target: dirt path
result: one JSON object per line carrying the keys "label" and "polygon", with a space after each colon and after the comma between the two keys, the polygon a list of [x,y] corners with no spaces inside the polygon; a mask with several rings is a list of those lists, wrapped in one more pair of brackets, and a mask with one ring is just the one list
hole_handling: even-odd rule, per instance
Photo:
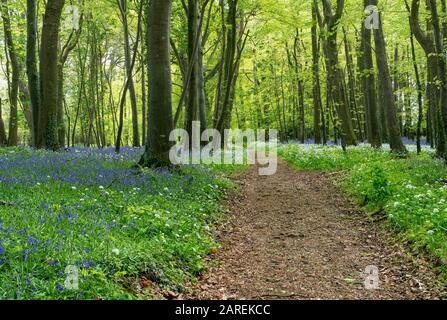
{"label": "dirt path", "polygon": [[[297,172],[281,161],[277,174],[269,177],[258,176],[255,168],[240,181],[245,191],[232,200],[229,207],[231,219],[219,236],[223,248],[210,259],[210,267],[199,283],[193,298],[198,299],[417,299],[440,298],[441,292],[435,288],[435,276],[427,262],[404,253],[402,246],[393,239],[383,225],[371,222],[363,212],[353,209],[353,205],[338,191],[323,173],[313,172]],[[374,265],[379,268],[380,289],[376,290],[366,290],[364,284],[366,266]]]}

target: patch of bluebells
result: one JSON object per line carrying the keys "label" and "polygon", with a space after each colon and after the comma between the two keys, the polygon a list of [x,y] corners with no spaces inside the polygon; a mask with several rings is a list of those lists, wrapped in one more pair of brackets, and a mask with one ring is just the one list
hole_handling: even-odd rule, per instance
{"label": "patch of bluebells", "polygon": [[[5,184],[12,187],[16,185],[26,186],[60,182],[72,186],[92,187],[96,186],[132,188],[139,188],[146,191],[154,190],[154,174],[137,172],[131,165],[138,162],[144,150],[140,148],[124,148],[120,154],[116,154],[112,148],[101,149],[85,148],[73,148],[61,153],[35,152],[30,149],[26,152],[13,152],[0,156],[0,184]],[[159,173],[155,179],[169,181],[169,173]]]}
{"label": "patch of bluebells", "polygon": [[[83,298],[89,299],[96,298],[95,289],[106,285],[121,293],[120,285],[115,283],[115,273],[129,268],[135,272],[159,259],[158,268],[165,268],[172,265],[169,261],[174,257],[185,256],[178,261],[189,265],[178,267],[178,274],[183,274],[198,262],[197,251],[205,251],[211,245],[203,234],[205,229],[202,224],[206,223],[219,190],[216,186],[216,178],[205,169],[195,168],[178,173],[133,169],[144,149],[124,148],[121,154],[116,154],[113,149],[77,148],[56,153],[26,149],[0,149],[0,200],[7,204],[0,206],[0,299]],[[79,292],[64,290],[65,268],[70,265],[78,266],[83,286]],[[126,241],[132,257],[127,263],[135,266],[127,266],[118,261]],[[167,237],[184,240],[184,244],[166,241]],[[209,208],[205,210],[202,205],[208,201]],[[145,248],[140,254],[139,247]],[[107,290],[102,295],[107,298]]]}

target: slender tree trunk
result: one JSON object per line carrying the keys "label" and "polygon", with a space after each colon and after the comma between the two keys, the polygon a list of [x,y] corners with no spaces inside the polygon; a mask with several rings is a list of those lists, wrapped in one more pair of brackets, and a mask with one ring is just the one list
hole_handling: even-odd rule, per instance
{"label": "slender tree trunk", "polygon": [[433,31],[435,43],[435,47],[437,56],[437,72],[440,89],[440,109],[438,112],[438,156],[443,157],[447,162],[446,138],[447,118],[447,78],[446,73],[447,69],[444,54],[443,41],[441,32],[436,0],[428,0],[430,5],[430,9],[432,17]]}
{"label": "slender tree trunk", "polygon": [[[446,151],[446,140],[444,134],[439,134],[438,121],[440,98],[440,91],[437,85],[437,63],[438,57],[436,53],[435,44],[432,35],[433,25],[427,18],[427,33],[423,32],[419,22],[419,18],[420,0],[412,0],[411,9],[407,1],[406,2],[407,10],[410,11],[410,24],[411,30],[414,36],[423,49],[427,58],[427,79],[426,92],[428,108],[427,117],[427,135],[432,147],[436,146],[437,150],[438,156],[442,156]],[[428,11],[430,11],[428,0],[426,2]]]}
{"label": "slender tree trunk", "polygon": [[37,57],[37,0],[27,0],[27,35],[26,56],[26,60],[28,84],[30,96],[32,120],[32,142],[33,146],[37,147],[37,140],[39,119],[40,101],[40,92],[39,77]]}
{"label": "slender tree trunk", "polygon": [[59,144],[61,147],[65,147],[67,136],[69,141],[69,134],[70,133],[66,134],[65,120],[64,114],[65,116],[64,103],[65,99],[64,94],[64,68],[65,64],[68,59],[70,53],[75,49],[80,37],[81,31],[82,30],[83,14],[82,15],[79,22],[78,29],[73,29],[70,34],[67,41],[60,50],[60,54],[58,62],[58,105],[57,110],[58,132]]}
{"label": "slender tree trunk", "polygon": [[[380,128],[378,121],[379,116],[378,113],[377,99],[376,84],[372,53],[372,39],[371,30],[365,28],[364,24],[362,24],[361,47],[362,60],[361,69],[362,85],[365,108],[369,134],[368,134],[371,146],[375,148],[380,148],[382,144],[381,139]],[[364,0],[365,8],[368,4],[369,0]]]}
{"label": "slender tree trunk", "polygon": [[312,51],[313,73],[313,103],[314,111],[313,109],[314,121],[314,134],[315,144],[322,144],[321,129],[321,116],[322,106],[321,95],[320,72],[319,68],[320,58],[320,48],[318,34],[318,25],[316,7],[315,2],[312,2],[312,17],[313,21],[311,33],[312,37]]}
{"label": "slender tree trunk", "polygon": [[2,115],[2,101],[0,97],[0,146],[5,146],[7,143],[7,138],[6,134],[5,127]]}
{"label": "slender tree trunk", "polygon": [[222,39],[221,58],[221,62],[218,69],[218,75],[216,93],[215,103],[214,110],[214,128],[217,128],[222,108],[223,101],[224,81],[225,60],[227,48],[226,37],[227,27],[225,17],[225,6],[222,1],[220,6],[222,35],[223,33]]}
{"label": "slender tree trunk", "polygon": [[403,133],[403,119],[402,117],[403,113],[402,111],[401,94],[400,90],[402,86],[403,87],[400,79],[399,68],[399,48],[397,44],[394,49],[394,59],[392,69],[391,67],[392,73],[392,79],[393,89],[395,104],[397,111],[398,122],[399,128],[402,136]]}
{"label": "slender tree trunk", "polygon": [[[139,145],[138,113],[136,103],[136,96],[133,78],[133,71],[135,64],[142,29],[141,26],[144,2],[141,2],[138,18],[138,23],[136,41],[134,45],[133,57],[130,57],[130,45],[129,38],[128,27],[125,27],[125,41],[127,45],[125,44],[126,65],[127,77],[122,94],[119,111],[119,123],[115,146],[115,151],[119,154],[122,144],[122,135],[124,128],[124,116],[127,93],[129,91],[131,96],[132,122],[132,130],[133,144],[135,147]],[[119,0],[120,8],[123,17],[124,25],[127,26],[127,9],[123,10],[120,2],[125,0]],[[135,98],[132,98],[132,93]],[[128,53],[129,57],[126,57]]]}
{"label": "slender tree trunk", "polygon": [[189,0],[187,14],[188,12],[188,60],[192,65],[187,69],[191,68],[192,71],[187,88],[183,88],[188,90],[188,98],[186,107],[185,128],[191,138],[192,136],[193,121],[200,121],[199,100],[199,51],[196,47],[201,41],[199,26],[199,15],[198,0]]}
{"label": "slender tree trunk", "polygon": [[354,64],[352,55],[351,50],[351,45],[347,37],[347,32],[343,27],[344,39],[345,51],[347,72],[348,78],[348,96],[350,104],[350,108],[351,112],[354,112],[357,123],[358,136],[360,141],[364,142],[364,137],[362,125],[360,115],[359,109],[357,104],[356,93],[356,79],[354,73]]}
{"label": "slender tree trunk", "polygon": [[5,40],[10,63],[11,63],[12,77],[10,87],[10,114],[9,123],[8,142],[8,146],[16,146],[18,143],[18,104],[19,84],[21,71],[14,42],[12,33],[10,16],[9,11],[7,0],[1,0],[1,15],[3,20]]}
{"label": "slender tree trunk", "polygon": [[237,24],[236,20],[238,0],[229,0],[228,4],[227,23],[227,34],[223,76],[223,97],[222,104],[217,124],[217,131],[223,132],[225,128],[231,120],[231,95],[233,87],[235,71],[235,64],[234,60],[236,53],[237,37]]}
{"label": "slender tree trunk", "polygon": [[[134,81],[133,76],[132,58],[130,41],[129,36],[129,29],[127,15],[128,17],[128,5],[127,0],[118,0],[119,9],[120,9],[124,32],[124,48],[126,69],[128,85],[129,94],[131,103],[132,117],[132,143],[134,147],[140,147],[138,112],[136,97],[136,93]],[[135,48],[136,51],[139,48]]]}
{"label": "slender tree trunk", "polygon": [[[199,116],[201,124],[201,131],[203,132],[207,127],[207,111],[206,98],[205,83],[203,59],[204,56],[201,37],[200,38],[198,44],[198,91],[199,99],[198,97],[199,111]],[[204,19],[201,16],[200,19]],[[198,32],[202,32],[199,29]]]}
{"label": "slender tree trunk", "polygon": [[344,0],[337,0],[336,12],[332,14],[331,4],[329,0],[322,0],[323,2],[325,21],[327,28],[328,35],[326,41],[326,48],[325,52],[327,56],[327,65],[328,79],[330,83],[331,94],[337,113],[340,123],[340,131],[343,147],[357,145],[357,140],[353,126],[351,113],[348,106],[346,91],[344,84],[344,79],[343,72],[339,64],[338,49],[337,36],[339,21],[342,16],[344,8]]}
{"label": "slender tree trunk", "polygon": [[[421,147],[422,126],[423,118],[423,90],[418,66],[416,58],[416,54],[414,42],[414,37],[413,32],[411,32],[410,39],[411,43],[411,47],[412,57],[414,68],[418,93],[418,113],[417,132],[416,137],[417,149],[417,153],[420,154],[422,150]],[[411,20],[410,23],[411,25]]]}
{"label": "slender tree trunk", "polygon": [[[145,69],[146,67],[144,59],[143,60],[141,64],[142,68],[141,75],[141,80],[142,102],[142,144],[146,146],[147,132],[147,96],[146,91],[147,93],[146,73]],[[143,51],[143,57],[144,57],[146,51]]]}
{"label": "slender tree trunk", "polygon": [[[387,57],[385,41],[383,33],[382,16],[379,13],[379,28],[374,30],[377,66],[379,71],[379,80],[381,84],[382,91],[381,94],[384,100],[384,106],[386,110],[386,114],[390,146],[393,153],[400,154],[406,154],[407,151],[401,139],[401,134],[399,128],[397,110],[393,93],[392,82]],[[369,4],[377,6],[377,0],[369,0]]]}
{"label": "slender tree trunk", "polygon": [[63,66],[60,62],[58,68],[58,101],[57,114],[58,132],[59,146],[61,147],[65,147],[65,141],[66,141],[65,137],[66,127],[65,129],[64,111],[63,107],[64,95],[64,77]]}

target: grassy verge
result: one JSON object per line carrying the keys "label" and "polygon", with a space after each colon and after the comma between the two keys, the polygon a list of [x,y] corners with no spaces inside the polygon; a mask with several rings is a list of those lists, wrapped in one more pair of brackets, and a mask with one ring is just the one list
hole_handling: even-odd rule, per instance
{"label": "grassy verge", "polygon": [[[173,290],[180,289],[185,280],[202,272],[204,267],[204,257],[217,246],[212,237],[213,229],[220,215],[220,207],[225,196],[225,191],[233,187],[225,175],[243,170],[240,166],[203,168],[186,166],[178,173],[146,171],[140,172],[131,168],[143,151],[138,149],[124,149],[121,156],[114,154],[112,150],[77,149],[64,153],[37,152],[29,149],[0,149],[0,299],[131,299],[150,298],[151,293],[138,286],[133,280],[143,276],[161,287]],[[68,266],[74,266],[79,274],[79,289],[68,289],[65,282],[70,274]]]}
{"label": "grassy verge", "polygon": [[298,169],[341,171],[346,171],[341,185],[358,200],[359,204],[374,212],[384,212],[390,223],[401,232],[404,237],[410,241],[418,248],[427,249],[432,256],[447,263],[447,168],[442,161],[435,160],[430,153],[426,152],[419,156],[412,151],[408,159],[396,159],[387,151],[363,147],[352,148],[346,153],[335,147],[314,147],[294,145],[288,145],[280,148],[280,156]]}

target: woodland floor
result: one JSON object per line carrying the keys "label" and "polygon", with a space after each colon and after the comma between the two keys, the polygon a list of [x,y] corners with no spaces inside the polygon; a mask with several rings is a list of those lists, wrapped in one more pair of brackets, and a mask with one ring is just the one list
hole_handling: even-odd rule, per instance
{"label": "woodland floor", "polygon": [[[406,249],[384,223],[372,221],[365,212],[357,209],[334,185],[326,173],[294,170],[281,160],[277,174],[266,177],[258,176],[256,167],[237,179],[244,191],[232,198],[228,205],[230,220],[221,230],[219,240],[223,247],[210,258],[208,269],[195,288],[191,299],[435,299],[443,297],[443,293],[437,284],[437,278],[431,263],[421,256],[408,254]],[[380,290],[365,290],[365,267],[376,264],[380,270]]]}

